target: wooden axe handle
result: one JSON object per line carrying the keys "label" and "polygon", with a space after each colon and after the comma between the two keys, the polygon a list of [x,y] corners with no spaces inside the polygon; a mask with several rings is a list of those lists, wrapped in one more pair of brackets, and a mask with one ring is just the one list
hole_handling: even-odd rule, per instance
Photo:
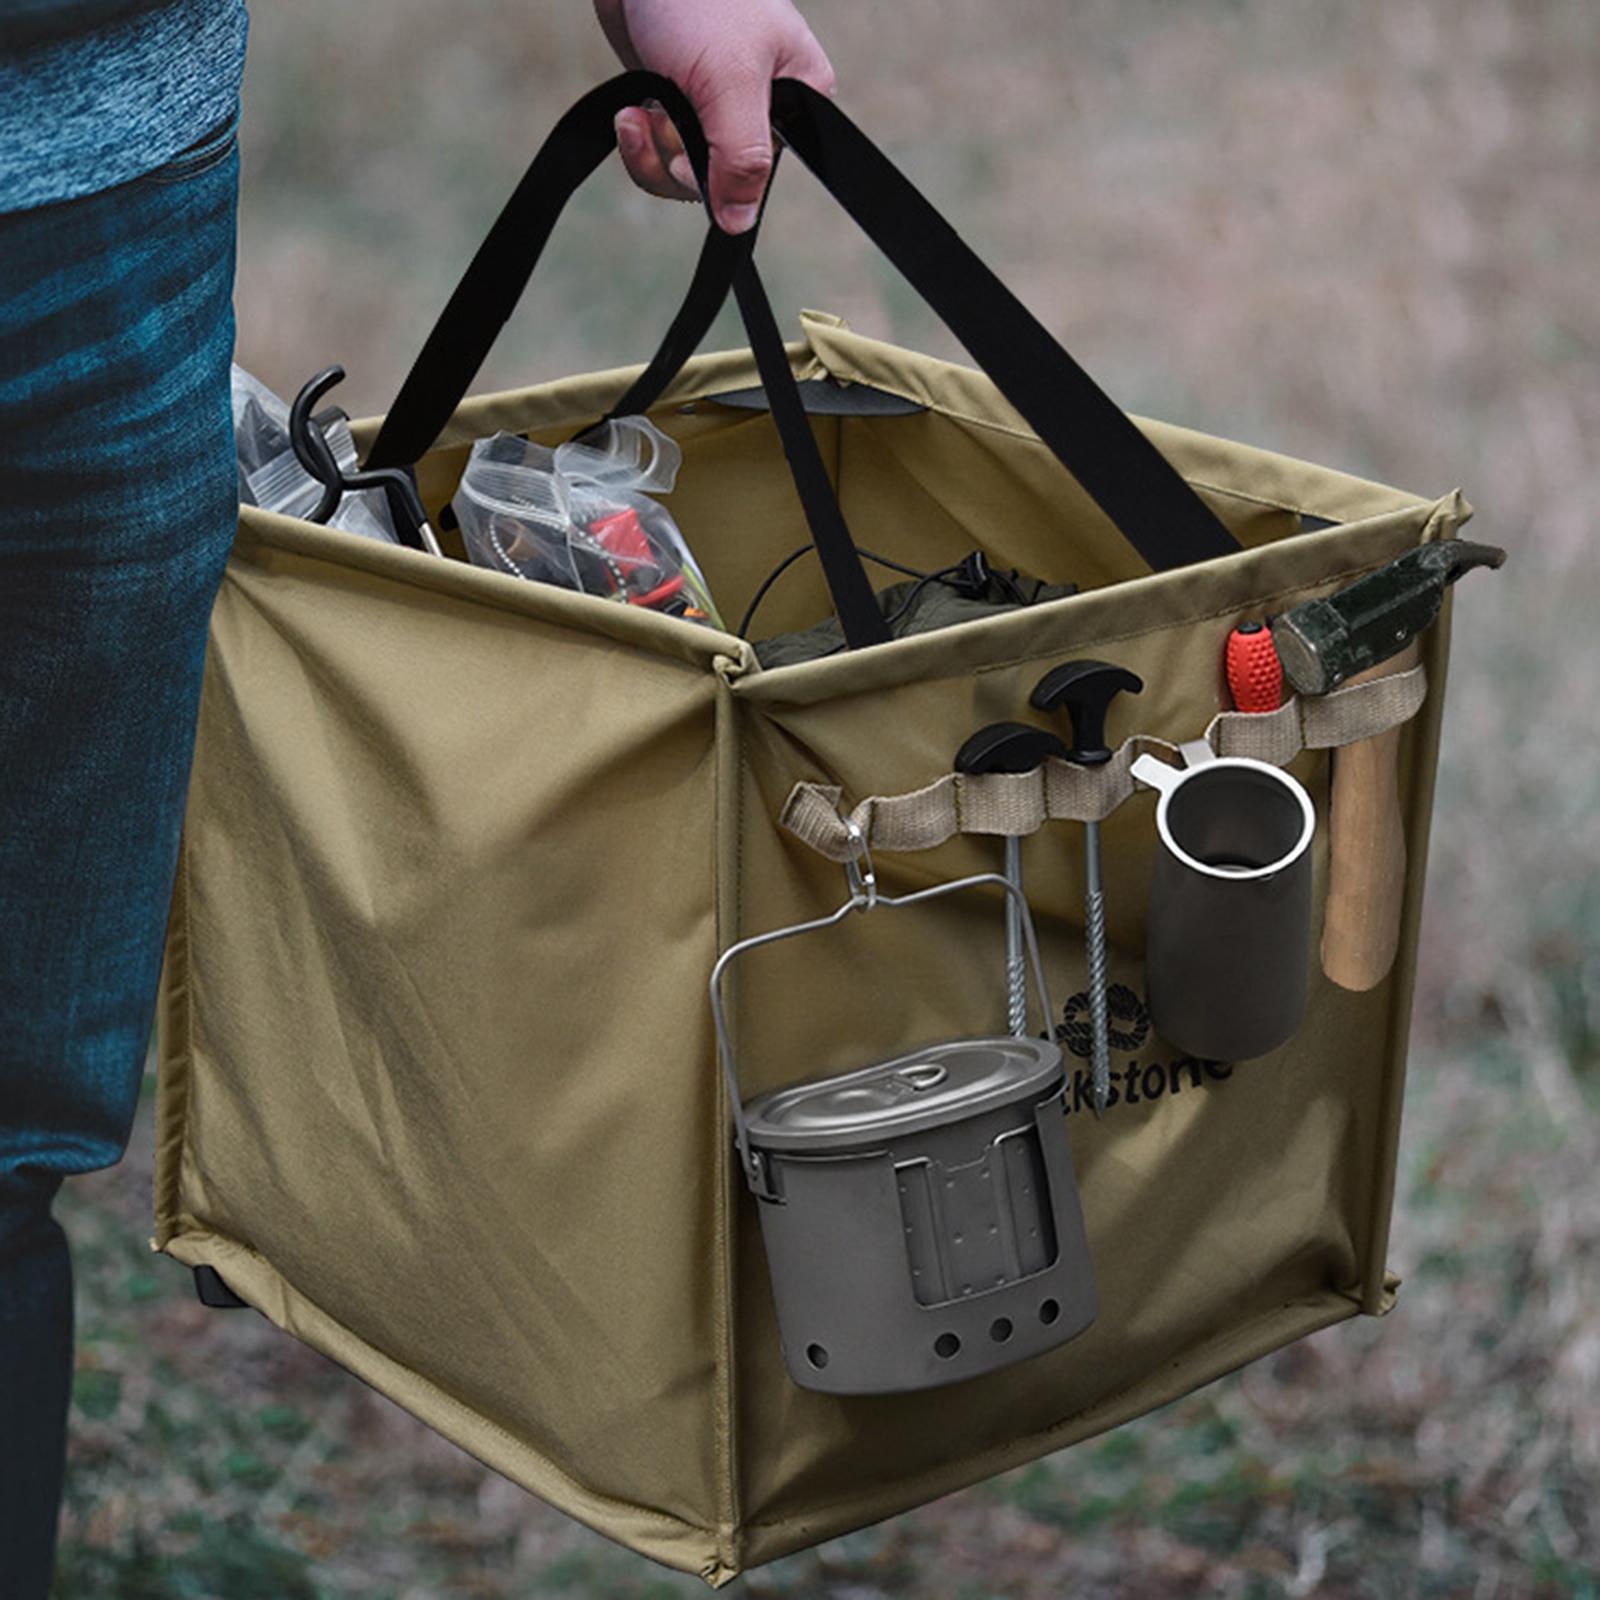
{"label": "wooden axe handle", "polygon": [[[1366,991],[1381,983],[1391,969],[1397,949],[1406,878],[1407,851],[1398,785],[1398,751],[1402,728],[1398,727],[1334,751],[1330,807],[1329,883],[1321,948],[1322,967],[1328,979],[1351,991]],[[1350,686],[1411,669],[1420,657],[1415,642],[1397,656],[1349,679]]]}

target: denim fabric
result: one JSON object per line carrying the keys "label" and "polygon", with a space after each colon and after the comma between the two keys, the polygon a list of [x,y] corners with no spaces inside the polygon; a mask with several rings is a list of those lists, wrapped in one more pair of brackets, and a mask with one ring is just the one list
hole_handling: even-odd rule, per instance
{"label": "denim fabric", "polygon": [[145,1059],[195,724],[208,615],[237,518],[229,388],[237,160],[231,129],[162,170],[93,196],[0,217],[0,1590],[8,1600],[32,1600],[46,1593],[61,1479],[71,1337],[70,1277],[65,1242],[49,1211],[62,1177],[115,1163],[125,1146]]}

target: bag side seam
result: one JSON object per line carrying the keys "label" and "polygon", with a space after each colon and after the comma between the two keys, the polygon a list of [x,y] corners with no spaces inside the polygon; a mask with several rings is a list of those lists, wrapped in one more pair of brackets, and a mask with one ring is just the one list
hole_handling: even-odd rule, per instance
{"label": "bag side seam", "polygon": [[[716,1207],[714,1227],[716,1284],[714,1322],[717,1352],[714,1406],[721,1526],[718,1532],[719,1558],[727,1569],[737,1573],[742,1564],[738,1441],[738,1367],[736,1325],[736,1254],[738,1186],[734,1183],[726,1135],[733,1113],[719,1061],[713,1074],[716,1126],[713,1132],[715,1155],[714,1203]],[[742,749],[733,720],[737,712],[726,680],[717,676],[715,729],[716,775],[713,790],[713,890],[715,955],[731,941],[724,925],[725,902],[730,895],[736,901],[742,879],[742,831],[739,826],[742,791]],[[731,883],[724,882],[725,847],[730,827],[732,840]]]}
{"label": "bag side seam", "polygon": [[[1368,1315],[1379,1314],[1391,1234],[1416,970],[1415,949],[1419,936],[1440,749],[1451,616],[1448,612],[1427,638],[1426,661],[1431,687],[1427,701],[1408,725],[1413,752],[1420,750],[1427,770],[1418,772],[1414,753],[1409,774],[1411,791],[1405,817],[1407,883],[1397,963],[1405,955],[1399,981],[1391,982],[1388,1044],[1381,1082],[1384,1139],[1372,1179],[1367,1216],[1366,1258],[1363,1262],[1362,1309]],[[1424,527],[1419,544],[1442,538],[1465,519],[1460,493],[1441,498]]]}

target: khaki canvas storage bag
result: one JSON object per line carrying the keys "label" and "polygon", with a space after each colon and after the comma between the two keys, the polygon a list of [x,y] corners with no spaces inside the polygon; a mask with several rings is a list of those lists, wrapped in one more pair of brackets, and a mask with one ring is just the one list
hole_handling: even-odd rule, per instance
{"label": "khaki canvas storage bag", "polygon": [[[530,1491],[644,1554],[722,1585],[739,1572],[1109,1429],[1311,1331],[1394,1303],[1385,1262],[1447,637],[1437,625],[1398,690],[1291,703],[1274,717],[1226,716],[1219,662],[1231,627],[1336,589],[1423,542],[1451,538],[1468,512],[1458,495],[1432,500],[1170,425],[1123,418],[830,102],[781,83],[773,107],[781,134],[952,325],[987,375],[854,334],[837,318],[807,313],[801,342],[780,348],[744,241],[711,234],[689,299],[653,363],[460,401],[572,187],[610,151],[612,112],[655,93],[700,145],[671,86],[634,73],[591,94],[560,124],[464,282],[388,421],[355,426],[367,460],[410,463],[435,514],[451,497],[473,440],[507,429],[554,444],[614,411],[644,410],[684,451],[670,508],[730,619],[785,553],[815,538],[823,561],[797,563],[764,602],[763,637],[838,615],[861,647],[764,670],[747,640],[704,626],[247,508],[213,617],[200,731],[163,982],[156,1241]],[[1027,833],[1027,879],[1069,1071],[1066,1116],[1100,1305],[1089,1331],[1047,1354],[928,1393],[838,1397],[798,1387],[784,1365],[755,1198],[743,1180],[706,990],[718,954],[741,937],[828,914],[844,899],[851,818],[861,827],[885,893],[998,869],[1004,830]],[[1132,752],[1202,738],[1288,766],[1314,800],[1316,916],[1326,892],[1331,748],[1396,725],[1407,863],[1399,955],[1386,981],[1354,993],[1313,972],[1305,1023],[1282,1050],[1242,1064],[1195,1061],[1153,1034],[1144,1000],[1145,905],[1156,846],[1154,796],[1122,775]],[[729,988],[741,1096],[883,1060],[927,1041],[1004,1032],[1002,897],[992,890],[868,917],[752,955]],[[1027,705],[1042,672],[1078,656],[1130,667],[1146,686],[1111,714],[1119,779],[1096,801],[1061,771],[955,785],[953,752],[985,722],[1050,720]],[[886,643],[852,539],[922,571],[981,550],[994,566],[1079,585],[1077,595]],[[1102,1120],[1086,1107],[1083,815],[1103,824],[1114,1092]],[[684,360],[732,280],[757,348]],[[770,411],[716,398],[763,386]],[[801,392],[839,402],[806,418]]]}

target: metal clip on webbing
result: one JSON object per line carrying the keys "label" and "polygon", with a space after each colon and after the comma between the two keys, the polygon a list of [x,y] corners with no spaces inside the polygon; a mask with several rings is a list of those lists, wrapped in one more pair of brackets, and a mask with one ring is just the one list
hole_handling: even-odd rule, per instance
{"label": "metal clip on webbing", "polygon": [[879,901],[875,868],[869,846],[862,828],[853,818],[844,817],[844,822],[850,850],[845,867],[852,903],[856,909],[867,911],[873,909]]}
{"label": "metal clip on webbing", "polygon": [[913,905],[967,889],[992,885],[1001,889],[1020,910],[1025,944],[1047,1037],[1053,1012],[1031,912],[1025,894],[1007,878],[995,873],[975,874],[895,897],[879,892],[874,862],[862,828],[852,818],[843,819],[853,852],[844,864],[850,894],[845,903],[827,916],[746,938],[728,947],[715,962],[708,985],[720,1061],[728,1089],[742,1165],[748,1184],[759,1198],[776,1201],[782,1199],[772,1188],[761,1153],[751,1143],[722,996],[722,976],[737,957],[757,948],[836,926],[854,912]]}

